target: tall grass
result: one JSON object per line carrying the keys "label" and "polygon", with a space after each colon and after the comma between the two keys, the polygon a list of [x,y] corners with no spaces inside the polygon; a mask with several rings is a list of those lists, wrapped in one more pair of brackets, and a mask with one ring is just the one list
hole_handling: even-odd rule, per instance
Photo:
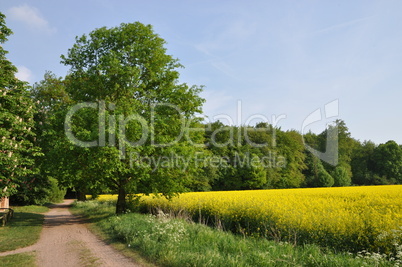
{"label": "tall grass", "polygon": [[157,216],[132,213],[119,216],[113,215],[113,208],[111,204],[92,201],[85,203],[78,203],[75,208],[80,212],[97,221],[97,226],[104,232],[126,244],[126,246],[137,251],[149,260],[160,266],[366,266],[391,266],[393,265],[380,257],[376,258],[363,255],[360,259],[347,253],[335,253],[330,250],[321,248],[315,245],[294,246],[288,243],[279,243],[258,238],[244,237],[210,228],[206,226],[189,222],[182,219],[175,219],[161,213]]}

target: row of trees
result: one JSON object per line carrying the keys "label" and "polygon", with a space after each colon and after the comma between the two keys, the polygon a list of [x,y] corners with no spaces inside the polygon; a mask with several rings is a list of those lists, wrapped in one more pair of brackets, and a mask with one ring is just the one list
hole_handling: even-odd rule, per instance
{"label": "row of trees", "polygon": [[[199,95],[202,88],[180,83],[178,69],[182,67],[176,59],[166,53],[165,41],[154,33],[151,26],[137,22],[108,29],[101,28],[79,38],[67,54],[62,56],[62,63],[71,68],[66,77],[58,77],[50,72],[46,73],[43,80],[31,86],[15,78],[16,68],[5,57],[6,52],[0,47],[0,174],[0,196],[13,196],[14,200],[37,203],[47,201],[50,195],[59,195],[63,193],[58,187],[75,189],[78,199],[84,200],[86,194],[118,193],[116,212],[121,214],[126,208],[126,197],[128,193],[161,193],[168,196],[185,191],[307,187],[402,183],[402,148],[392,141],[377,146],[371,142],[360,142],[352,138],[344,122],[337,120],[335,126],[338,130],[338,164],[334,166],[322,161],[307,150],[305,144],[324,152],[328,129],[319,134],[309,133],[303,136],[297,131],[284,131],[266,123],[260,123],[254,126],[227,126],[220,122],[205,124],[197,117],[204,101]],[[5,26],[4,15],[0,14],[0,40],[3,44],[11,31]]]}
{"label": "row of trees", "polygon": [[[369,185],[398,184],[402,183],[402,147],[394,141],[389,141],[384,144],[376,145],[370,141],[360,142],[352,137],[344,121],[338,119],[334,124],[320,134],[308,133],[303,136],[298,132],[293,130],[287,131],[272,127],[265,123],[260,123],[253,127],[224,126],[221,122],[216,122],[206,128],[206,138],[209,152],[224,159],[225,164],[221,164],[214,169],[205,188],[193,188],[193,190],[226,190],[276,188],[322,187],[358,185]],[[338,163],[333,165],[321,160],[306,148],[306,144],[320,151],[326,151],[327,135],[331,127],[337,128],[338,133],[337,137],[338,149],[337,153]],[[218,133],[213,136],[208,134],[208,127],[210,132]],[[230,136],[234,137],[234,142],[229,142]],[[255,163],[250,165],[250,159],[255,159]],[[230,145],[218,146],[226,143]]]}

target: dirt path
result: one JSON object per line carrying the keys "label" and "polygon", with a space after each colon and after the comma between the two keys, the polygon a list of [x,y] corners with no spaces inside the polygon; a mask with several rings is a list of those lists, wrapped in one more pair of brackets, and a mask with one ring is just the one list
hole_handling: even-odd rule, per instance
{"label": "dirt path", "polygon": [[4,256],[14,254],[32,251],[36,251],[38,266],[42,267],[83,266],[142,266],[125,257],[90,232],[80,219],[70,213],[68,208],[74,200],[65,200],[63,203],[52,206],[49,212],[45,213],[45,220],[43,229],[39,241],[35,244],[31,246],[11,251],[0,253],[0,256]]}

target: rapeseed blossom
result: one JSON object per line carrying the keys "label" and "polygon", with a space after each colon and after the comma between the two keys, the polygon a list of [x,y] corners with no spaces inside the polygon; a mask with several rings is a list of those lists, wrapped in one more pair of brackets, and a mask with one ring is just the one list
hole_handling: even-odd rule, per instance
{"label": "rapeseed blossom", "polygon": [[166,213],[186,213],[195,221],[205,223],[246,235],[255,236],[262,236],[270,239],[295,243],[307,243],[312,242],[327,246],[354,251],[359,251],[364,249],[372,251],[392,252],[395,246],[395,242],[400,245],[402,240],[402,235],[390,240],[383,240],[387,233],[393,232],[402,226],[402,186],[397,184],[392,186],[378,186],[298,189],[261,190],[200,192],[184,193],[170,200],[163,197],[145,196],[141,198],[141,207],[153,211],[161,210]]}

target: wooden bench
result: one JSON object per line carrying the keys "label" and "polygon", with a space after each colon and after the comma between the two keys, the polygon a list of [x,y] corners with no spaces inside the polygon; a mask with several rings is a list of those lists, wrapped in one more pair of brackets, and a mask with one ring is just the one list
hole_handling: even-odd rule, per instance
{"label": "wooden bench", "polygon": [[13,209],[9,208],[0,208],[0,222],[2,226],[5,226],[9,220],[13,217],[14,211]]}

